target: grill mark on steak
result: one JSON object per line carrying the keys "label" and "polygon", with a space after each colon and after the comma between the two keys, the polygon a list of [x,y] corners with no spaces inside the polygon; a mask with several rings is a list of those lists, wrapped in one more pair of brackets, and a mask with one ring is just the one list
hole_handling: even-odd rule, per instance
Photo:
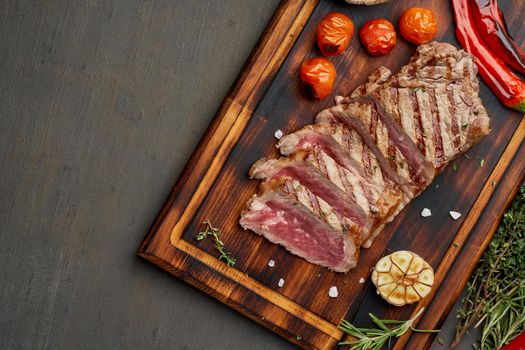
{"label": "grill mark on steak", "polygon": [[[398,130],[390,117],[382,116],[385,112],[382,108],[379,110],[374,101],[363,97],[358,97],[354,98],[341,98],[337,107],[332,109],[332,115],[326,114],[318,116],[318,122],[342,122],[348,125],[352,129],[357,131],[364,140],[370,140],[365,142],[368,147],[373,151],[383,170],[386,170],[387,174],[394,179],[399,179],[403,185],[407,195],[411,197],[414,193],[418,193],[426,185],[426,180],[421,176],[423,167],[419,166],[425,164],[423,157],[416,152],[411,156],[412,160],[407,160],[399,149],[390,133],[391,130],[399,138],[401,147],[405,146],[409,148],[406,144],[409,137],[403,135],[403,132]],[[377,126],[375,129],[364,127],[364,135],[360,129],[360,125],[369,123],[375,119],[377,120]],[[409,168],[415,165],[418,166],[418,170],[413,171],[414,176],[410,177]],[[404,169],[400,168],[395,160],[398,160],[406,166]],[[425,165],[426,172],[433,167],[430,165]],[[391,125],[388,129],[383,122],[383,120]],[[392,141],[394,141],[394,149],[392,151]],[[373,138],[376,138],[375,143]]]}
{"label": "grill mark on steak", "polygon": [[459,124],[458,119],[456,113],[456,106],[453,95],[452,84],[446,87],[447,105],[448,103],[449,112],[452,117],[451,120],[451,129],[453,137],[453,144],[456,149],[459,149],[461,143],[461,139],[459,131]]}
{"label": "grill mark on steak", "polygon": [[[394,107],[396,109],[397,113],[392,114],[394,117],[397,124],[401,125],[401,119],[400,106],[400,102],[399,89],[391,86],[390,90],[390,94],[391,94]],[[391,113],[393,112],[392,110]]]}
{"label": "grill mark on steak", "polygon": [[443,139],[441,134],[442,132],[440,125],[439,112],[437,106],[437,101],[435,93],[435,89],[428,89],[429,102],[430,102],[429,106],[431,111],[432,119],[434,144],[435,154],[433,162],[435,167],[438,168],[442,166],[444,161]]}
{"label": "grill mark on steak", "polygon": [[469,65],[468,64],[464,64],[463,67],[463,77],[471,79],[469,78],[471,78],[470,74],[471,74]]}
{"label": "grill mark on steak", "polygon": [[[322,215],[321,212],[322,211],[318,200],[316,195],[306,188],[305,191],[307,193],[309,201],[314,211],[320,213],[318,214]],[[341,222],[342,218],[341,216],[336,214],[337,215],[337,219]]]}
{"label": "grill mark on steak", "polygon": [[[469,108],[473,107],[474,103],[473,99],[470,95],[466,88],[467,88],[466,84],[461,84],[460,82],[459,86],[461,90],[461,92],[459,95],[460,97],[463,101]],[[462,76],[466,78],[470,77],[470,69],[469,65],[464,63],[463,66],[462,72]]]}
{"label": "grill mark on steak", "polygon": [[[314,207],[318,209],[320,205],[315,195],[327,203],[342,217],[346,217],[367,232],[369,229],[365,213],[359,208],[354,206],[355,203],[343,192],[336,187],[332,182],[327,179],[314,167],[299,159],[281,158],[277,160],[271,160],[261,159],[253,165],[250,174],[257,179],[264,179],[268,180],[284,178],[290,178],[297,181],[315,196],[310,195],[310,199]],[[305,157],[302,153],[300,156]]]}
{"label": "grill mark on steak", "polygon": [[376,110],[374,108],[370,107],[371,108],[370,115],[369,134],[370,134],[373,141],[373,142],[377,144],[378,134],[377,136],[378,128],[378,114]]}
{"label": "grill mark on steak", "polygon": [[[346,174],[341,175],[341,169],[345,169],[338,165],[332,157],[331,159],[334,164],[328,165],[325,157],[330,158],[327,154],[318,149],[313,151],[313,154],[316,160],[316,162],[325,176],[348,195],[353,200],[351,201],[357,202],[357,197],[356,193],[359,189],[356,188],[346,180]],[[331,171],[328,171],[330,167]]]}
{"label": "grill mark on steak", "polygon": [[322,173],[326,176],[328,176],[328,170],[326,164],[323,160],[321,156],[321,152],[318,147],[317,144],[313,151],[313,154],[315,158],[315,162],[317,163],[318,167]]}
{"label": "grill mark on steak", "polygon": [[344,128],[342,130],[342,138],[343,144],[346,149],[351,151],[352,150],[352,146],[350,142],[350,132],[348,129]]}
{"label": "grill mark on steak", "polygon": [[417,146],[423,156],[426,156],[426,147],[424,139],[422,129],[423,131],[421,116],[421,112],[418,100],[415,91],[409,88],[409,96],[412,106],[414,113],[414,128],[416,135],[417,142]]}
{"label": "grill mark on steak", "polygon": [[388,160],[390,164],[391,168],[392,168],[397,171],[398,165],[397,166],[396,153],[396,147],[394,143],[390,138],[388,141]]}
{"label": "grill mark on steak", "polygon": [[353,192],[353,187],[348,179],[345,171],[344,168],[338,166],[337,169],[338,175],[341,181],[342,187],[343,185],[343,189],[347,194],[351,194],[354,198],[355,200],[354,190]]}
{"label": "grill mark on steak", "polygon": [[338,105],[327,110],[323,111],[317,115],[316,120],[317,123],[342,123],[357,133],[370,152],[374,156],[382,170],[401,187],[408,197],[412,197],[413,193],[409,183],[408,183],[406,179],[400,177],[389,165],[386,159],[381,151],[373,141],[370,134],[361,120],[350,116],[345,108],[340,105]]}
{"label": "grill mark on steak", "polygon": [[281,187],[283,192],[293,197],[294,199],[298,199],[298,197],[297,193],[294,189],[294,187],[291,179],[286,179],[283,183]]}
{"label": "grill mark on steak", "polygon": [[369,149],[367,148],[363,150],[362,157],[365,168],[368,173],[369,174],[373,176],[375,174],[375,170],[377,170],[377,168],[375,169],[374,170],[371,164],[371,153]]}

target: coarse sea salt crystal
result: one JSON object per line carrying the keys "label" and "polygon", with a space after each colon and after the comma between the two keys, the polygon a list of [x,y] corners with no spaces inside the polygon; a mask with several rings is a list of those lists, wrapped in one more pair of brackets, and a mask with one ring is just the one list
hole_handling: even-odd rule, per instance
{"label": "coarse sea salt crystal", "polygon": [[457,220],[460,216],[461,218],[461,213],[454,211],[450,211],[449,213],[451,217],[455,220]]}
{"label": "coarse sea salt crystal", "polygon": [[364,278],[360,278],[359,280],[359,284],[363,284],[365,281],[365,279]]}
{"label": "coarse sea salt crystal", "polygon": [[285,282],[283,278],[280,278],[278,284],[279,287],[283,287],[283,286]]}
{"label": "coarse sea salt crystal", "polygon": [[268,263],[269,268],[270,267],[274,267],[275,265],[275,261],[274,260],[270,260]]}
{"label": "coarse sea salt crystal", "polygon": [[274,134],[274,135],[277,139],[281,139],[283,135],[283,132],[281,130],[277,130]]}
{"label": "coarse sea salt crystal", "polygon": [[430,217],[431,215],[431,210],[427,208],[424,208],[421,213],[421,216],[424,217]]}
{"label": "coarse sea salt crystal", "polygon": [[331,298],[335,298],[338,297],[338,290],[336,286],[333,286],[330,288],[328,293]]}

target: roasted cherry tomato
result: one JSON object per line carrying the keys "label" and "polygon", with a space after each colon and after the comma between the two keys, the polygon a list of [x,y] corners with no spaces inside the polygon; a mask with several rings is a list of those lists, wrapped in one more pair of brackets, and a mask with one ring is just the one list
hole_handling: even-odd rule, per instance
{"label": "roasted cherry tomato", "polygon": [[370,55],[377,56],[388,54],[394,47],[396,43],[396,32],[392,23],[384,19],[372,19],[364,24],[359,31],[359,36],[363,45],[364,45]]}
{"label": "roasted cherry tomato", "polygon": [[418,45],[429,42],[434,38],[437,32],[437,23],[434,14],[431,10],[423,8],[413,7],[406,10],[400,17],[399,24],[401,35],[408,41]]}
{"label": "roasted cherry tomato", "polygon": [[336,76],[336,70],[331,62],[324,58],[313,58],[303,62],[300,68],[300,76],[303,88],[308,97],[318,99],[322,99],[330,95],[333,87]]}
{"label": "roasted cherry tomato", "polygon": [[317,43],[323,55],[328,56],[335,56],[341,54],[347,47],[354,33],[354,24],[348,17],[341,13],[334,12],[327,14],[318,25],[316,34],[317,36]]}

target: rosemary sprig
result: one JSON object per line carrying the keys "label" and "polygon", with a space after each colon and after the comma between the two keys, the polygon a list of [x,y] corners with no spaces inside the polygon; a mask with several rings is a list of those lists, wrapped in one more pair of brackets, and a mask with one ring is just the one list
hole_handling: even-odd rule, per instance
{"label": "rosemary sprig", "polygon": [[195,240],[200,241],[205,240],[209,236],[213,238],[215,248],[220,252],[219,260],[225,261],[228,266],[234,266],[236,263],[236,259],[231,256],[231,253],[224,248],[224,244],[220,238],[221,234],[220,231],[212,226],[209,220],[205,220],[202,224],[206,226],[205,230],[197,233]]}
{"label": "rosemary sprig", "polygon": [[340,321],[338,328],[353,337],[354,339],[346,341],[340,342],[339,345],[349,345],[351,350],[381,350],[387,343],[389,348],[392,339],[399,337],[405,333],[410,329],[415,332],[432,333],[436,333],[441,330],[421,330],[413,328],[412,326],[415,320],[421,315],[425,308],[421,308],[417,314],[411,319],[405,321],[391,320],[381,320],[369,312],[369,315],[372,320],[378,327],[377,329],[359,328],[353,325],[349,322],[345,320]]}
{"label": "rosemary sprig", "polygon": [[504,217],[490,244],[484,254],[467,287],[467,294],[463,301],[463,307],[458,310],[458,323],[456,329],[456,337],[451,346],[457,345],[465,333],[473,327],[483,326],[482,337],[479,343],[479,349],[497,349],[509,342],[525,329],[525,253],[525,190],[525,186],[522,186],[516,198]]}

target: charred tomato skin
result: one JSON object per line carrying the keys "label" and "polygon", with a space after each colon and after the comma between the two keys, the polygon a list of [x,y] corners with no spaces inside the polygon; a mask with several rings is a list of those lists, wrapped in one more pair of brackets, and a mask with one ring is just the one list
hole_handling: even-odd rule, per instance
{"label": "charred tomato skin", "polygon": [[354,33],[354,24],[346,15],[337,12],[333,12],[326,15],[317,26],[316,36],[317,38],[317,43],[322,54],[326,56],[336,56],[342,53],[347,48]]}
{"label": "charred tomato skin", "polygon": [[429,9],[416,7],[410,7],[401,16],[399,22],[399,27],[401,34],[405,40],[417,45],[427,43],[433,40],[437,33],[437,22],[433,11]]}
{"label": "charred tomato skin", "polygon": [[325,58],[314,58],[305,61],[301,64],[300,71],[300,76],[304,92],[309,98],[318,99],[323,99],[331,94],[336,76],[336,70],[333,64]]}
{"label": "charred tomato skin", "polygon": [[362,43],[370,55],[377,56],[385,55],[392,51],[392,50],[396,44],[396,32],[393,24],[385,19],[373,19],[366,22],[361,28],[359,32],[359,36]]}

